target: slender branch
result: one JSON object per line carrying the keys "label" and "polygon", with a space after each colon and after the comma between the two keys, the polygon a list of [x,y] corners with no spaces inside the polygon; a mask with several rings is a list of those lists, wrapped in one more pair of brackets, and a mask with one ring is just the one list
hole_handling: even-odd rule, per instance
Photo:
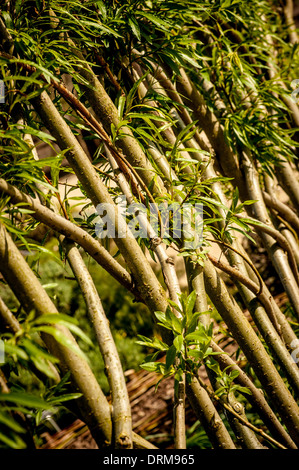
{"label": "slender branch", "polygon": [[133,443],[133,447],[136,449],[147,449],[152,450],[156,449],[157,450],[158,448],[147,440],[137,434],[133,431],[132,433]]}
{"label": "slender branch", "polygon": [[[52,353],[60,359],[60,366],[66,372],[71,370],[71,376],[74,387],[82,393],[82,397],[79,398],[76,403],[80,406],[86,421],[95,439],[100,447],[111,442],[111,418],[109,405],[98,383],[89,366],[85,360],[68,347],[59,343],[51,335],[45,335],[43,338],[47,346]],[[58,313],[57,309],[33,273],[2,224],[0,226],[0,255],[1,271],[13,291],[27,313],[35,310],[36,314],[40,315],[52,313]],[[68,329],[61,325],[55,325],[55,329],[60,332],[68,343],[75,345],[76,343]]]}
{"label": "slender branch", "polygon": [[66,155],[69,162],[85,190],[87,195],[96,208],[100,204],[105,204],[105,208],[110,225],[115,231],[113,238],[133,275],[140,296],[152,311],[164,311],[167,307],[167,303],[165,293],[162,287],[154,273],[152,268],[139,245],[128,228],[126,221],[120,216],[118,208],[111,197],[107,188],[98,176],[94,167],[78,142],[71,130],[54,105],[47,93],[43,92],[39,97],[33,99],[35,109],[41,117],[44,123],[55,138],[61,149],[66,149]]}
{"label": "slender branch", "polygon": [[214,265],[215,266],[228,274],[233,278],[243,284],[255,294],[259,299],[263,305],[269,316],[278,333],[281,334],[281,328],[279,324],[274,310],[268,298],[263,293],[260,289],[253,281],[246,277],[238,270],[225,263],[224,263],[212,256],[212,255],[208,254],[207,256]]}
{"label": "slender branch", "polygon": [[[294,263],[293,253],[290,252],[288,244],[283,236],[272,227],[268,230],[270,223],[269,215],[263,199],[262,192],[260,186],[258,173],[256,169],[250,151],[242,151],[242,165],[245,181],[249,195],[249,199],[257,201],[250,206],[250,212],[254,215],[255,219],[262,223],[267,228],[263,230],[255,229],[260,231],[260,235],[283,285],[294,308],[296,315],[299,315],[299,290],[298,283],[296,279],[296,272],[298,280],[298,275],[296,263],[294,267],[295,271],[292,270],[288,258],[282,249],[277,244],[276,239],[283,245],[287,252],[292,263]],[[272,235],[268,232],[273,228]]]}
{"label": "slender branch", "polygon": [[243,424],[262,436],[262,437],[276,446],[281,449],[286,449],[286,447],[276,440],[264,432],[262,429],[255,426],[233,409],[230,405],[226,403],[217,395],[214,392],[200,377],[196,377],[202,387],[206,390],[210,397],[220,403],[222,407],[223,407]]}
{"label": "slender branch", "polygon": [[[299,275],[296,261],[294,255],[288,242],[284,236],[277,230],[275,228],[265,224],[261,225],[257,220],[247,217],[246,222],[247,224],[255,227],[257,232],[264,232],[270,235],[274,238],[287,254],[289,260],[290,266],[293,272],[295,278],[299,287]],[[242,217],[237,215],[237,217],[243,218]]]}
{"label": "slender branch", "polygon": [[175,447],[177,449],[186,449],[186,427],[185,422],[186,418],[185,413],[185,383],[186,379],[184,375],[182,381],[181,379],[177,385],[177,388],[175,392],[174,415],[174,425]]}
{"label": "slender branch", "polygon": [[220,240],[214,239],[210,239],[206,238],[206,241],[216,243],[225,247],[231,250],[240,256],[250,267],[253,270],[257,277],[259,283],[259,287],[257,292],[256,295],[260,295],[262,293],[263,287],[263,281],[258,271],[252,262],[242,253],[231,245],[224,242]]}
{"label": "slender branch", "polygon": [[100,265],[125,287],[132,292],[134,292],[134,288],[131,276],[129,274],[98,241],[82,229],[63,217],[44,206],[39,203],[38,201],[23,193],[16,188],[0,178],[0,190],[10,196],[13,203],[17,204],[21,202],[27,204],[30,209],[34,211],[32,215],[35,219],[45,224],[51,228],[77,243],[84,248],[86,252],[90,254]]}
{"label": "slender branch", "polygon": [[[275,405],[282,419],[288,428],[292,438],[298,445],[299,441],[299,411],[298,406],[283,381],[261,342],[235,300],[231,298],[223,281],[210,261],[206,259],[204,267],[205,284],[208,295],[230,330],[233,336],[250,362],[257,376],[268,394],[270,399]],[[293,409],[293,413],[289,413],[289,409]]]}
{"label": "slender branch", "polygon": [[235,361],[212,339],[210,345],[214,352],[221,353],[214,356],[216,361],[217,361],[222,369],[229,367],[229,369],[238,371],[238,376],[234,379],[236,383],[250,390],[250,394],[246,394],[247,399],[257,411],[264,423],[266,423],[270,431],[277,440],[281,440],[287,447],[296,449],[297,447],[269,405],[263,392],[253,384],[251,380]]}
{"label": "slender branch", "polygon": [[293,0],[285,0],[284,8],[284,14],[287,27],[289,32],[289,36],[291,44],[295,44],[299,42],[298,34],[297,33],[296,26],[294,18],[294,9]]}
{"label": "slender branch", "polygon": [[299,233],[299,218],[295,212],[288,206],[276,198],[267,193],[268,192],[263,191],[263,197],[265,201],[267,206],[272,208],[279,212],[286,221],[293,226],[298,233]]}
{"label": "slender branch", "polygon": [[4,324],[8,330],[14,333],[18,333],[22,329],[20,324],[16,318],[12,313],[4,302],[2,298],[0,296],[0,316],[1,320]]}
{"label": "slender branch", "polygon": [[196,378],[192,377],[191,383],[186,383],[187,396],[196,416],[199,418],[206,432],[215,448],[226,449],[235,449],[235,445],[218,412],[213,402],[204,387],[201,386]]}

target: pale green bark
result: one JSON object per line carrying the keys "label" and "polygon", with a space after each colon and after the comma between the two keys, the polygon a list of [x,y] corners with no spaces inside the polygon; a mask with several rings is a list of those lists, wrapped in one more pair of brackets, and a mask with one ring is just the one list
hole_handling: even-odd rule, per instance
{"label": "pale green bark", "polygon": [[[66,156],[91,201],[96,206],[101,203],[109,204],[108,216],[115,227],[116,234],[115,241],[132,273],[140,295],[151,311],[165,311],[167,304],[165,294],[152,269],[136,240],[128,230],[124,219],[118,216],[118,211],[107,189],[102,182],[92,164],[86,155],[68,126],[55,107],[47,94],[44,91],[39,98],[34,99],[34,106],[42,118],[44,123],[55,138],[61,149],[67,149]],[[128,233],[126,237],[123,238],[116,236],[122,233]]]}
{"label": "pale green bark", "polygon": [[132,426],[130,402],[127,391],[126,384],[121,364],[112,334],[110,329],[108,320],[103,309],[101,301],[87,268],[77,248],[71,243],[65,241],[63,244],[72,270],[78,282],[86,304],[89,317],[94,328],[100,349],[104,360],[106,372],[112,395],[112,409],[113,437],[116,448],[132,448]]}
{"label": "pale green bark", "polygon": [[[51,352],[60,359],[60,363],[61,369],[65,372],[70,371],[73,385],[76,390],[83,394],[77,401],[81,409],[83,418],[88,425],[96,441],[100,447],[109,445],[111,441],[111,417],[109,405],[95,377],[86,361],[70,349],[54,340],[50,335],[45,335],[44,340]],[[33,273],[13,242],[3,225],[0,225],[0,269],[25,311],[29,313],[33,310],[39,315],[53,313],[58,313],[55,306]],[[75,343],[74,339],[67,328],[56,325],[55,327],[67,338],[69,342]]]}

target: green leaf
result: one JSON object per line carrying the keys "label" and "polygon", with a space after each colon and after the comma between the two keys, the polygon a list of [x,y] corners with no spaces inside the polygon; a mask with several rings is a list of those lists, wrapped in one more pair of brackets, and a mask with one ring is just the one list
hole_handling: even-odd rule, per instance
{"label": "green leaf", "polygon": [[198,342],[203,341],[205,342],[210,339],[207,335],[205,331],[202,329],[198,330],[195,331],[195,332],[188,334],[185,337],[185,341],[187,342],[191,342],[195,341]]}
{"label": "green leaf", "polygon": [[47,314],[43,315],[36,319],[34,323],[38,325],[41,324],[48,324],[46,323],[55,324],[59,324],[66,327],[68,329],[74,334],[84,341],[88,345],[92,346],[93,344],[91,340],[76,324],[77,320],[67,315],[63,314],[58,314],[52,313],[54,314]]}
{"label": "green leaf", "polygon": [[176,351],[180,352],[182,351],[184,339],[182,335],[177,335],[179,336],[176,336],[173,342],[174,347],[175,345]]}
{"label": "green leaf", "polygon": [[137,344],[143,345],[148,347],[157,349],[160,351],[165,351],[168,349],[168,345],[157,338],[154,338],[153,340],[141,335],[138,335],[138,338],[140,338],[140,341],[136,341]]}
{"label": "green leaf", "polygon": [[28,360],[29,358],[26,352],[24,349],[18,346],[11,344],[7,341],[5,343],[5,353],[9,355],[10,353],[11,355],[15,354],[19,359]]}
{"label": "green leaf", "polygon": [[58,363],[59,359],[42,350],[40,347],[38,347],[26,338],[22,340],[25,348],[29,355],[29,359],[33,362],[37,369],[39,370],[49,377],[55,379],[56,375],[51,366],[49,365],[52,363]]}
{"label": "green leaf", "polygon": [[206,366],[210,368],[210,369],[214,371],[217,376],[221,376],[222,372],[220,368],[219,363],[211,358],[205,362]]}
{"label": "green leaf", "polygon": [[[29,126],[24,126],[22,129],[24,133],[27,133],[33,135],[37,137],[41,140],[45,142],[51,141],[55,141],[57,139],[51,135],[47,133],[41,131],[37,129],[33,128]],[[39,163],[44,163],[44,166],[47,164],[42,161]],[[53,162],[53,157],[52,160]]]}
{"label": "green leaf", "polygon": [[202,351],[195,349],[189,349],[188,352],[188,357],[193,357],[197,359],[202,359],[203,356]]}
{"label": "green leaf", "polygon": [[251,390],[249,388],[241,386],[236,384],[231,387],[231,391],[235,391],[235,390],[241,393],[244,393],[250,395],[252,394]]}
{"label": "green leaf", "polygon": [[54,386],[54,387],[50,389],[50,394],[51,396],[61,392],[61,391],[64,387],[69,381],[71,374],[71,373],[69,370],[63,377],[58,384]]}
{"label": "green leaf", "polygon": [[37,396],[31,395],[29,393],[21,392],[12,392],[8,393],[0,393],[0,401],[7,402],[11,402],[17,404],[23,405],[23,406],[35,409],[47,409],[51,408],[51,405]]}
{"label": "green leaf", "polygon": [[103,20],[106,20],[107,14],[107,10],[105,5],[103,1],[101,0],[97,0],[96,2],[95,0],[95,5],[98,7],[100,12],[103,17]]}
{"label": "green leaf", "polygon": [[174,363],[176,358],[177,350],[173,343],[173,345],[168,349],[166,356],[166,369],[169,369]]}
{"label": "green leaf", "polygon": [[156,318],[159,320],[160,324],[169,329],[171,329],[171,323],[166,317],[165,313],[160,311],[156,311],[155,314]]}

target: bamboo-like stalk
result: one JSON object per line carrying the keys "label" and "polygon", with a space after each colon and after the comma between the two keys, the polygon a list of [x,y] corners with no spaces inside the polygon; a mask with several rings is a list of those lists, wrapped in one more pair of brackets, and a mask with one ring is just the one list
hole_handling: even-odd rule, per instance
{"label": "bamboo-like stalk", "polygon": [[95,206],[102,203],[106,203],[107,215],[115,229],[116,235],[114,239],[124,258],[132,272],[140,295],[152,312],[159,310],[164,311],[167,306],[165,294],[150,265],[137,242],[128,230],[126,223],[119,215],[117,208],[109,194],[107,189],[102,182],[92,164],[77,141],[75,137],[66,123],[60,115],[47,94],[44,92],[38,97],[33,100],[35,108],[40,115],[44,123],[57,140],[57,142],[61,149],[67,149],[66,154],[68,160],[89,197]]}
{"label": "bamboo-like stalk", "polygon": [[210,324],[210,316],[208,313],[208,305],[206,293],[204,284],[204,280],[203,267],[198,264],[191,259],[187,259],[185,262],[186,266],[187,277],[189,289],[190,292],[195,291],[196,295],[195,307],[195,311],[203,313],[199,317],[199,322],[206,327]]}
{"label": "bamboo-like stalk", "polygon": [[299,276],[295,258],[292,250],[289,244],[287,239],[277,230],[273,226],[265,225],[261,226],[258,221],[251,218],[246,218],[247,224],[255,227],[257,232],[263,232],[269,235],[276,240],[279,245],[287,254],[289,264],[294,276],[297,285],[299,285]]}
{"label": "bamboo-like stalk", "polygon": [[133,439],[133,445],[134,449],[140,449],[157,450],[158,448],[147,440],[143,438],[137,434],[133,431],[132,435]]}
{"label": "bamboo-like stalk", "polygon": [[2,371],[0,369],[0,387],[1,393],[9,393],[9,388],[8,388],[6,379]]}
{"label": "bamboo-like stalk", "polygon": [[275,177],[272,178],[268,175],[264,175],[264,181],[265,191],[262,192],[265,203],[269,210],[274,227],[286,238],[288,243],[292,250],[295,261],[299,268],[299,245],[297,233],[294,227],[297,227],[297,232],[299,229],[299,219],[294,211],[285,204],[278,200],[276,193],[278,183]]}
{"label": "bamboo-like stalk", "polygon": [[278,333],[280,333],[280,326],[275,315],[275,311],[273,310],[272,305],[267,297],[264,293],[262,289],[261,293],[259,286],[250,279],[246,277],[237,269],[217,259],[213,255],[208,254],[208,258],[215,266],[231,276],[235,280],[240,282],[243,284],[252,292],[257,296],[263,305],[269,316]]}
{"label": "bamboo-like stalk", "polygon": [[283,9],[286,23],[289,33],[290,43],[295,44],[299,42],[299,39],[297,34],[295,21],[294,18],[294,9],[293,0],[285,0]]}
{"label": "bamboo-like stalk", "polygon": [[210,345],[214,352],[221,353],[215,356],[216,359],[222,369],[229,367],[229,369],[238,371],[239,375],[235,378],[235,382],[242,386],[247,388],[250,390],[250,394],[245,396],[252,405],[275,438],[288,447],[293,449],[297,448],[296,444],[293,441],[270,407],[262,391],[255,386],[251,380],[232,358],[222,350],[218,344],[212,339]]}
{"label": "bamboo-like stalk", "polygon": [[207,292],[211,300],[226,323],[232,334],[247,358],[250,362],[255,372],[286,425],[293,440],[298,444],[299,442],[299,410],[297,404],[288,390],[259,339],[236,302],[230,296],[223,281],[220,277],[210,261],[206,260],[204,268],[205,284]]}
{"label": "bamboo-like stalk", "polygon": [[[97,443],[100,447],[109,445],[111,441],[111,417],[109,405],[92,372],[86,361],[69,348],[57,342],[54,338],[49,335],[45,335],[44,340],[51,352],[60,359],[60,366],[66,372],[71,370],[71,378],[74,388],[81,392],[82,396],[77,401],[85,420],[89,427]],[[30,311],[35,310],[38,315],[53,313],[58,313],[55,306],[33,273],[8,234],[3,225],[0,225],[0,259],[1,271],[7,281],[25,310],[29,313]],[[68,329],[59,325],[54,326],[61,332],[70,344],[75,344],[75,341]]]}
{"label": "bamboo-like stalk", "polygon": [[175,448],[178,449],[186,449],[186,442],[185,413],[186,381],[185,374],[182,379],[178,382],[177,387],[175,390],[174,399],[174,426]]}
{"label": "bamboo-like stalk", "polygon": [[101,301],[87,268],[77,248],[71,243],[64,241],[63,245],[65,249],[68,261],[81,289],[87,308],[88,314],[95,331],[98,342],[104,361],[112,395],[112,411],[113,437],[115,444],[115,448],[132,448],[132,435],[131,412],[130,403],[127,391],[126,384],[120,360],[118,354]]}

